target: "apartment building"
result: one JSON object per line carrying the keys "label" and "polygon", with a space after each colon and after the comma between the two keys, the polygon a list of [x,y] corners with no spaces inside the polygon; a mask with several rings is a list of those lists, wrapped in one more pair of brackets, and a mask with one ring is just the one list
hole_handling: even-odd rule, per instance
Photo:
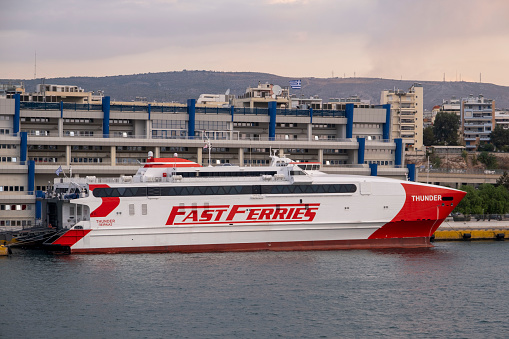
{"label": "apartment building", "polygon": [[482,95],[475,97],[471,94],[469,97],[461,100],[461,133],[467,150],[471,151],[475,150],[480,143],[489,142],[491,132],[494,128],[496,122],[495,117],[495,100],[487,99]]}
{"label": "apartment building", "polygon": [[421,84],[415,83],[406,91],[397,89],[391,90],[385,90],[381,92],[381,104],[391,104],[391,139],[395,139],[402,138],[406,151],[422,150],[423,146],[423,88]]}

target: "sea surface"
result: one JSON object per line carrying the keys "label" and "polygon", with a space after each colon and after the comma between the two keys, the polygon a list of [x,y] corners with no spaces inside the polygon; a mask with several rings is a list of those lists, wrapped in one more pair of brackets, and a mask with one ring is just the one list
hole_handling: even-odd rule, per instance
{"label": "sea surface", "polygon": [[509,338],[509,241],[471,242],[438,242],[431,249],[227,253],[173,254],[53,255],[37,251],[15,250],[11,257],[0,257],[0,338],[362,338]]}

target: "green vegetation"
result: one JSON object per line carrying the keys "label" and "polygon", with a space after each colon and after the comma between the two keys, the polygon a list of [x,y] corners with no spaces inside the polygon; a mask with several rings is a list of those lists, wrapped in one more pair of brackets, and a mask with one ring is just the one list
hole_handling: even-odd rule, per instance
{"label": "green vegetation", "polygon": [[487,169],[496,169],[497,167],[497,160],[495,156],[485,151],[484,151],[479,155],[477,160],[485,165]]}
{"label": "green vegetation", "polygon": [[441,166],[441,158],[437,155],[433,153],[431,153],[430,155],[429,153],[429,157],[430,165],[434,168],[440,168]]}
{"label": "green vegetation", "polygon": [[467,194],[454,210],[464,214],[506,214],[509,210],[509,190],[502,185],[498,186],[487,184],[481,184],[477,190],[472,185],[462,186],[460,189],[468,193]]}
{"label": "green vegetation", "polygon": [[509,129],[505,129],[500,125],[496,125],[494,130],[492,130],[490,137],[491,138],[491,142],[498,150],[503,151],[505,152],[509,150]]}
{"label": "green vegetation", "polygon": [[426,146],[432,146],[434,143],[434,136],[433,127],[431,126],[429,126],[423,129],[423,144]]}
{"label": "green vegetation", "polygon": [[458,145],[458,131],[460,122],[458,116],[454,113],[445,113],[441,112],[436,115],[434,124],[433,129],[434,139],[434,144],[443,145]]}
{"label": "green vegetation", "polygon": [[478,151],[483,152],[491,152],[495,151],[495,146],[493,144],[489,143],[481,143],[478,147]]}
{"label": "green vegetation", "polygon": [[509,190],[509,175],[505,170],[503,174],[499,179],[497,179],[496,185],[498,186],[502,186]]}
{"label": "green vegetation", "polygon": [[499,178],[496,183],[496,185],[488,184],[482,184],[477,189],[470,185],[462,186],[460,189],[468,193],[460,203],[455,207],[455,211],[466,215],[473,214],[504,214],[509,212],[509,174],[505,171]]}

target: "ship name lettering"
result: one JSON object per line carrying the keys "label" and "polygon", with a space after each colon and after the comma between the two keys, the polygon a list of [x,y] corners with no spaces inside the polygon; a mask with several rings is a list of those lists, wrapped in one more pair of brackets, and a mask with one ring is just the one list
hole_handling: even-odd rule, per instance
{"label": "ship name lettering", "polygon": [[103,220],[96,220],[96,221],[99,227],[100,226],[111,226],[115,223],[115,219],[107,219]]}
{"label": "ship name lettering", "polygon": [[412,195],[412,201],[417,202],[436,201],[442,201],[442,196],[440,195]]}

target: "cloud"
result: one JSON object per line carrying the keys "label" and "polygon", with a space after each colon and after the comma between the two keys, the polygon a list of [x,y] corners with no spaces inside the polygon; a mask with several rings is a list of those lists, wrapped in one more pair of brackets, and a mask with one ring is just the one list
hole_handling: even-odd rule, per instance
{"label": "cloud", "polygon": [[508,53],[509,26],[505,17],[509,10],[509,3],[503,0],[484,2],[473,0],[417,0],[413,1],[395,0],[374,1],[370,0],[277,0],[255,1],[220,0],[213,1],[199,0],[108,1],[92,0],[86,2],[55,0],[51,6],[36,0],[6,2],[0,16],[0,77],[31,77],[35,50],[38,56],[38,68],[47,70],[47,75],[104,75],[110,72],[121,74],[188,69],[198,69],[272,72],[280,75],[326,77],[334,74],[365,76],[430,80],[457,72],[464,74],[483,72],[483,77],[497,83],[509,83],[505,57]]}

